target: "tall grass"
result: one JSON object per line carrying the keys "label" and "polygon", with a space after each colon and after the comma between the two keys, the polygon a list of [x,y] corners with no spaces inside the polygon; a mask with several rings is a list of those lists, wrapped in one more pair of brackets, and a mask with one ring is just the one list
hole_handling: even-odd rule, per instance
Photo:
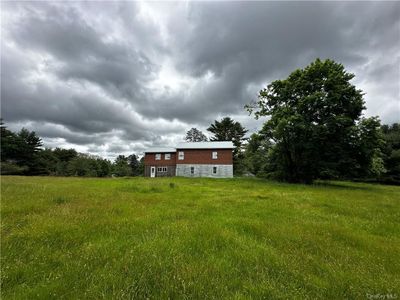
{"label": "tall grass", "polygon": [[373,295],[400,295],[400,268],[399,264],[400,242],[400,187],[340,182],[322,182],[312,186],[283,184],[256,179],[202,179],[170,178],[101,179],[26,177],[1,177],[1,282],[2,298],[38,299],[47,298],[64,299],[89,298],[176,299],[244,299],[253,298],[358,299]]}

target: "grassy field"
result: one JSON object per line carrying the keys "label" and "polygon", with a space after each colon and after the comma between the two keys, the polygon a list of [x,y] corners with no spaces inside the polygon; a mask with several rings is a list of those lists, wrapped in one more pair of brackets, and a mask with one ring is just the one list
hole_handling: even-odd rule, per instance
{"label": "grassy field", "polygon": [[283,184],[256,179],[195,179],[175,178],[153,179],[103,179],[24,177],[1,177],[1,284],[2,298],[44,299],[77,298],[223,299],[298,298],[365,299],[373,295],[390,295],[400,297],[400,187],[338,182],[316,184],[311,186]]}

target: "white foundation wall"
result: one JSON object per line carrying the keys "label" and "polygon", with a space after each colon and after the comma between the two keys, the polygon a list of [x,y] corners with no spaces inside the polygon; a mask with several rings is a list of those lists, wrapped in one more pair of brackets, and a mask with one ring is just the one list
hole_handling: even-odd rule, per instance
{"label": "white foundation wall", "polygon": [[[176,176],[191,177],[205,177],[226,178],[233,178],[233,165],[229,165],[199,164],[176,164]],[[216,174],[213,174],[213,167],[217,167],[217,171]],[[194,174],[191,173],[191,167],[194,167]]]}

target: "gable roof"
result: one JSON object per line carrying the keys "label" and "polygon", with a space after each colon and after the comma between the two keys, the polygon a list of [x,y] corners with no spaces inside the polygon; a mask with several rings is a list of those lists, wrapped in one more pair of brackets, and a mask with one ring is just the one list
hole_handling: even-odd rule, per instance
{"label": "gable roof", "polygon": [[176,149],[231,149],[235,148],[232,142],[230,141],[212,141],[210,142],[191,142],[179,143],[176,147]]}

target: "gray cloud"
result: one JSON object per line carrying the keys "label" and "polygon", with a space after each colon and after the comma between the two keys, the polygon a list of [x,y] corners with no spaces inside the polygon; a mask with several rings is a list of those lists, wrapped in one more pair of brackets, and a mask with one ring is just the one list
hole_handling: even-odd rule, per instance
{"label": "gray cloud", "polygon": [[400,73],[400,2],[191,2],[187,3],[91,2],[54,3],[38,2],[7,2],[3,6],[2,15],[1,92],[2,116],[10,127],[18,129],[24,126],[37,131],[48,146],[76,147],[94,154],[113,157],[120,153],[139,152],[154,144],[172,144],[182,139],[185,131],[194,126],[204,130],[215,119],[229,114],[253,131],[260,127],[262,121],[254,121],[243,109],[243,105],[255,99],[258,91],[272,80],[285,77],[294,69],[305,66],[317,57],[335,59],[356,75],[354,83],[366,92],[367,115],[379,115],[384,122],[400,121],[399,91]]}

